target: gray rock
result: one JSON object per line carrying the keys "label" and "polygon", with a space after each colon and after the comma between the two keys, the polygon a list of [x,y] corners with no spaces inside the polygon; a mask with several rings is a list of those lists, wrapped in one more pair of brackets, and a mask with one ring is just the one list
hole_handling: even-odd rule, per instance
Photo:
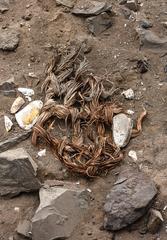
{"label": "gray rock", "polygon": [[152,27],[154,25],[152,23],[145,19],[139,21],[139,26],[142,28],[147,29]]}
{"label": "gray rock", "polygon": [[150,30],[140,29],[142,28],[137,28],[137,32],[138,32],[140,38],[140,42],[141,46],[146,47],[144,48],[154,49],[167,50],[167,37],[160,38],[160,37],[155,34],[155,33]]}
{"label": "gray rock", "polygon": [[0,0],[0,13],[3,13],[9,10],[9,0]]}
{"label": "gray rock", "polygon": [[105,12],[97,16],[93,17],[91,17],[86,20],[89,31],[96,36],[112,26],[112,24],[111,17]]}
{"label": "gray rock", "polygon": [[65,239],[69,237],[82,219],[85,212],[88,206],[89,198],[89,193],[84,189],[80,188],[76,188],[76,186],[56,186],[53,183],[51,187],[46,185],[40,189],[40,204],[32,220],[32,240],[40,240]]}
{"label": "gray rock", "polygon": [[123,5],[127,3],[127,0],[120,0],[119,3],[121,5]]}
{"label": "gray rock", "polygon": [[157,193],[157,190],[154,183],[148,176],[143,173],[133,169],[134,168],[128,168],[123,170],[120,174],[117,183],[119,179],[128,178],[119,184],[115,185],[107,196],[105,205],[104,206],[105,215],[104,222],[104,228],[108,230],[119,230],[135,222],[146,213],[152,202]]}
{"label": "gray rock", "polygon": [[23,18],[26,22],[27,21],[31,20],[32,17],[32,13],[28,10],[27,9],[25,13],[22,17],[22,20]]}
{"label": "gray rock", "polygon": [[132,13],[130,9],[125,8],[121,8],[123,14],[125,18],[125,19],[129,19],[131,17]]}
{"label": "gray rock", "polygon": [[62,5],[66,7],[73,8],[74,4],[75,4],[76,0],[56,0],[56,2],[58,5]]}
{"label": "gray rock", "polygon": [[125,4],[125,6],[131,10],[136,12],[137,10],[138,12],[139,7],[138,0],[127,0]]}
{"label": "gray rock", "polygon": [[27,131],[22,133],[16,135],[16,136],[9,138],[6,140],[0,142],[0,152],[2,152],[8,150],[8,149],[13,147],[14,146],[30,137],[31,133],[31,131]]}
{"label": "gray rock", "polygon": [[5,96],[12,96],[12,97],[16,96],[16,86],[14,81],[14,77],[10,78],[9,80],[5,81],[0,84],[0,94],[3,94]]}
{"label": "gray rock", "polygon": [[10,150],[0,153],[0,196],[14,197],[22,192],[30,192],[38,190],[40,188],[40,184],[37,178],[36,177],[37,166],[36,164],[27,152],[22,148],[17,148],[19,149]]}
{"label": "gray rock", "polygon": [[125,147],[128,143],[130,139],[132,130],[133,124],[132,120],[126,115],[122,113],[121,113],[114,116],[113,121],[113,130],[112,128],[113,134],[113,139],[115,143],[118,147]]}
{"label": "gray rock", "polygon": [[18,234],[19,234],[27,238],[31,238],[31,222],[28,220],[22,220],[24,221],[20,221],[18,225],[16,230]]}
{"label": "gray rock", "polygon": [[103,12],[111,11],[112,7],[105,2],[91,1],[86,0],[85,2],[84,0],[84,4],[82,1],[79,1],[79,3],[75,5],[73,10],[72,11],[73,14],[78,15],[85,17],[94,16],[98,15]]}
{"label": "gray rock", "polygon": [[19,35],[18,31],[17,31],[13,29],[1,29],[0,32],[0,50],[8,51],[12,51],[16,49],[18,47],[19,41]]}

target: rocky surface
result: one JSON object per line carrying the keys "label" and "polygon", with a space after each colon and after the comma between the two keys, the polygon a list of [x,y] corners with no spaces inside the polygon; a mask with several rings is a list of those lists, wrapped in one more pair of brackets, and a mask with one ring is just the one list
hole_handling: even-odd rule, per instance
{"label": "rocky surface", "polygon": [[[136,34],[136,27],[148,31],[140,24],[140,20],[146,20],[152,24],[151,31],[162,40],[167,35],[166,20],[166,0],[139,1],[140,8],[136,13],[125,6],[126,1],[105,1],[112,4],[112,10],[115,14],[112,18],[112,27],[98,35],[94,36],[88,31],[85,20],[81,15],[76,16],[71,14],[72,10],[65,6],[56,4],[56,0],[42,1],[44,0],[18,1],[9,0],[9,10],[0,15],[0,28],[2,32],[12,29],[20,32],[19,47],[12,51],[0,51],[0,84],[13,76],[18,87],[33,88],[34,94],[31,100],[42,99],[40,87],[45,77],[45,68],[54,54],[58,50],[75,43],[80,39],[88,39],[90,43],[86,43],[85,52],[92,68],[99,79],[106,78],[113,83],[113,94],[112,99],[125,107],[125,112],[128,108],[133,111],[132,118],[136,118],[142,110],[143,105],[148,110],[148,115],[144,122],[142,133],[136,138],[132,139],[124,152],[124,159],[121,164],[136,165],[150,176],[158,185],[159,193],[153,207],[161,212],[164,219],[157,235],[139,231],[142,222],[146,220],[147,214],[129,228],[114,233],[102,231],[103,215],[102,206],[106,195],[109,191],[120,169],[117,168],[99,178],[92,180],[74,176],[64,168],[58,160],[54,158],[52,152],[41,142],[39,148],[31,145],[31,137],[25,140],[19,137],[21,131],[14,120],[14,116],[10,116],[14,124],[12,130],[7,134],[4,125],[4,115],[9,116],[10,109],[16,96],[15,90],[13,95],[6,91],[0,93],[0,141],[6,150],[17,143],[19,147],[24,147],[36,161],[40,169],[40,179],[61,179],[81,183],[91,189],[95,195],[90,208],[83,221],[76,227],[69,240],[79,239],[84,240],[102,239],[109,240],[113,237],[117,240],[151,240],[155,239],[166,240],[167,200],[167,164],[166,159],[167,129],[166,116],[167,108],[166,87],[167,77],[166,72],[167,56],[165,47],[151,47],[147,44],[140,47],[139,39],[140,35]],[[23,240],[23,236],[14,234],[19,222],[24,219],[26,214],[32,212],[32,216],[38,205],[38,193],[21,194],[17,197],[8,200],[0,199],[0,240],[12,239]],[[130,88],[134,90],[136,96],[133,100],[127,101],[122,95],[119,99],[119,92]],[[137,162],[126,156],[131,149],[137,152]],[[46,156],[36,158],[39,149],[47,148]],[[148,70],[143,74],[143,63],[137,61],[145,59],[148,63]],[[77,0],[74,9],[79,1],[82,7],[86,0]],[[28,12],[32,13],[32,18],[28,21]],[[60,134],[58,129],[55,134]],[[37,75],[37,79],[31,77]],[[29,136],[25,133],[25,139]],[[104,3],[103,0],[96,1]],[[25,218],[30,220],[33,217]],[[124,2],[122,6],[118,4]]]}
{"label": "rocky surface", "polygon": [[6,30],[1,30],[0,33],[0,50],[8,51],[12,51],[16,49],[18,47],[19,41],[19,32],[14,29],[6,29],[8,30],[4,29]]}
{"label": "rocky surface", "polygon": [[[40,189],[40,204],[32,220],[32,240],[40,240],[65,239],[69,237],[80,222],[83,217],[84,213],[88,207],[89,193],[84,189],[80,188],[76,188],[76,186],[69,186],[67,185],[63,187],[59,186],[49,186],[45,185],[44,187]],[[53,184],[50,185],[54,185],[54,181]]]}
{"label": "rocky surface", "polygon": [[0,163],[1,161],[0,170],[0,196],[14,197],[22,192],[27,192],[36,191],[40,188],[40,184],[37,178],[36,177],[37,166],[36,164],[30,156],[24,149],[20,148],[14,150],[10,150],[0,153]]}
{"label": "rocky surface", "polygon": [[155,196],[156,196],[157,192],[156,186],[150,178],[144,174],[132,168],[126,169],[121,172],[115,185],[107,196],[106,201],[104,208],[105,213],[104,224],[105,229],[113,231],[122,229],[122,228],[126,227],[131,224],[138,220],[139,218],[145,214]]}

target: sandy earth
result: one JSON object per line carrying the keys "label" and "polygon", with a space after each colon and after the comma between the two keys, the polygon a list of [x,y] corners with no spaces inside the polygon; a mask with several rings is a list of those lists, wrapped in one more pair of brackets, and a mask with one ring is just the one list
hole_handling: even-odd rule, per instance
{"label": "sandy earth", "polygon": [[[104,75],[106,72],[111,74],[111,78],[115,86],[118,87],[120,92],[124,89],[132,88],[135,92],[137,99],[129,101],[119,95],[118,100],[122,102],[127,109],[131,109],[135,111],[135,116],[142,111],[143,104],[149,112],[144,124],[142,135],[131,141],[126,150],[124,162],[121,164],[127,164],[138,165],[141,169],[149,174],[160,186],[160,193],[156,200],[155,204],[161,211],[167,203],[167,173],[167,151],[166,147],[167,141],[167,76],[163,69],[167,63],[167,56],[164,51],[159,51],[154,52],[146,48],[140,50],[140,44],[135,29],[137,23],[133,20],[129,20],[125,18],[117,1],[113,0],[107,1],[112,3],[113,9],[116,14],[113,18],[113,26],[97,37],[93,37],[87,30],[84,20],[79,17],[74,16],[65,8],[56,5],[55,0],[21,0],[12,0],[10,4],[10,9],[5,13],[0,15],[0,28],[7,28],[11,27],[20,30],[20,40],[18,48],[13,52],[8,53],[4,52],[0,52],[0,81],[4,81],[14,76],[15,82],[23,87],[32,86],[36,93],[33,99],[41,99],[40,88],[40,84],[44,79],[44,71],[47,63],[57,47],[80,41],[87,39],[88,44],[92,50],[86,55],[96,75]],[[35,160],[39,166],[39,177],[43,180],[47,178],[65,179],[75,181],[79,180],[81,184],[88,186],[92,191],[94,195],[94,200],[89,212],[85,217],[83,222],[77,229],[71,237],[70,240],[80,239],[84,240],[88,239],[92,240],[99,239],[107,240],[111,239],[122,240],[141,239],[148,240],[159,239],[163,240],[167,239],[167,233],[165,229],[167,218],[167,212],[163,212],[164,222],[163,227],[158,235],[141,234],[144,218],[140,222],[135,224],[128,229],[118,232],[114,235],[105,231],[101,231],[103,215],[102,209],[105,197],[107,192],[111,187],[115,179],[114,173],[119,172],[119,167],[112,171],[106,176],[89,181],[79,176],[72,176],[70,173],[66,172],[59,162],[54,160],[53,155],[47,150],[46,157],[36,159],[37,151],[44,146],[35,147],[31,145],[30,139],[18,145],[24,147],[31,155]],[[7,240],[13,235],[18,222],[25,214],[29,214],[30,219],[38,203],[38,194],[23,194],[11,200],[0,200],[0,240]],[[161,37],[167,35],[167,30],[162,23],[167,20],[167,5],[165,0],[141,0],[143,5],[136,17],[146,16],[153,25],[152,30]],[[0,113],[0,121],[2,122],[4,113],[9,113],[10,107],[14,99],[10,97],[1,96]],[[144,74],[138,73],[135,68],[136,64],[136,60],[145,58],[147,58],[150,64],[149,71]],[[1,124],[0,129],[1,140],[9,137],[21,130],[17,126],[10,134],[5,132],[3,124]],[[128,150],[135,150],[138,156],[138,160],[135,164],[127,155]],[[32,18],[28,21],[23,20],[21,16],[25,16],[28,12],[32,13]],[[38,78],[27,77],[32,71]],[[19,213],[14,210],[15,207],[20,207]],[[14,239],[24,239],[16,235]]]}

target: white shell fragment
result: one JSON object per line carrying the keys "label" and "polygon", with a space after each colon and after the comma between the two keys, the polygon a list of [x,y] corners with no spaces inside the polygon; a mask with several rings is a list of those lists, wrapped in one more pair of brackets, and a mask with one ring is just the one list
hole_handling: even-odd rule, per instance
{"label": "white shell fragment", "polygon": [[29,88],[18,88],[18,91],[22,93],[23,95],[27,96],[31,97],[30,96],[34,95],[34,90]]}
{"label": "white shell fragment", "polygon": [[126,112],[127,114],[132,115],[134,114],[134,111],[130,109],[129,108]]}
{"label": "white shell fragment", "polygon": [[13,125],[13,124],[9,117],[8,116],[4,116],[5,128],[8,133],[11,129]]}
{"label": "white shell fragment", "polygon": [[38,100],[37,100],[30,103],[24,108],[17,113],[15,115],[18,125],[22,128],[26,130],[27,130],[31,129],[36,122],[39,116],[40,112],[41,109],[43,105],[42,101]]}
{"label": "white shell fragment", "polygon": [[22,97],[17,97],[13,103],[10,110],[11,113],[14,114],[24,105],[25,101]]}
{"label": "white shell fragment", "polygon": [[125,98],[130,100],[133,99],[134,99],[135,95],[134,96],[134,92],[131,88],[129,89],[128,89],[122,92],[122,96],[123,94]]}
{"label": "white shell fragment", "polygon": [[133,159],[131,160],[134,160],[136,163],[137,159],[137,155],[136,151],[132,150],[130,150],[128,154],[129,157]]}
{"label": "white shell fragment", "polygon": [[114,116],[113,121],[113,139],[115,143],[118,147],[125,147],[128,143],[130,139],[133,125],[133,122],[131,118],[130,118],[126,115],[122,113],[121,113]]}
{"label": "white shell fragment", "polygon": [[43,149],[38,152],[38,156],[41,157],[46,156],[46,149]]}

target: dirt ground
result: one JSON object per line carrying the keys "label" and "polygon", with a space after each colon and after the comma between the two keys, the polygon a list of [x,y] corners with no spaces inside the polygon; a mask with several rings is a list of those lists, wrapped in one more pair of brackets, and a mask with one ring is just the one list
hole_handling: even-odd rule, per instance
{"label": "dirt ground", "polygon": [[[5,81],[13,76],[17,85],[24,87],[32,87],[35,91],[34,99],[43,99],[40,90],[40,84],[44,79],[44,72],[45,68],[56,48],[73,43],[82,41],[86,39],[91,51],[86,56],[96,75],[104,75],[106,72],[111,74],[113,83],[120,92],[125,89],[132,88],[135,92],[137,99],[131,100],[126,100],[119,94],[119,101],[123,103],[126,108],[135,111],[135,117],[141,112],[143,106],[147,109],[148,115],[144,122],[142,135],[132,140],[126,149],[125,154],[125,158],[122,164],[129,164],[140,167],[140,169],[149,174],[160,186],[160,193],[156,200],[155,204],[161,211],[167,203],[167,132],[167,73],[164,72],[164,68],[167,63],[167,51],[153,51],[146,48],[140,48],[140,44],[135,29],[138,23],[133,19],[126,19],[122,12],[118,1],[113,0],[107,1],[112,3],[113,9],[116,14],[113,17],[113,26],[97,37],[92,36],[87,29],[84,19],[75,16],[70,13],[67,8],[61,6],[57,6],[55,0],[11,0],[9,11],[0,15],[0,28],[7,28],[11,27],[19,30],[20,34],[20,40],[18,48],[13,52],[0,52],[0,81]],[[88,186],[92,191],[94,195],[94,199],[89,211],[82,223],[73,234],[69,240],[74,240],[79,239],[84,240],[88,239],[93,240],[107,240],[111,239],[120,240],[142,239],[147,240],[159,239],[163,240],[167,240],[166,224],[167,226],[167,212],[163,211],[164,222],[159,234],[154,235],[148,234],[142,234],[144,218],[129,228],[114,234],[101,230],[103,219],[103,213],[102,209],[107,192],[111,187],[116,178],[116,173],[119,172],[119,166],[106,176],[99,177],[93,180],[88,180],[79,176],[70,175],[59,162],[55,160],[51,152],[47,149],[46,157],[41,158],[37,158],[37,151],[44,146],[33,147],[29,138],[28,139],[17,146],[23,146],[35,160],[39,167],[39,177],[43,180],[47,178],[52,179],[62,179],[74,181],[80,181],[80,184]],[[23,194],[10,200],[0,199],[0,240],[8,240],[10,236],[13,236],[18,222],[26,213],[31,217],[39,202],[38,198],[38,194]],[[161,23],[167,21],[167,5],[166,0],[141,0],[142,6],[135,17],[141,17],[149,19],[153,25],[152,30],[161,37],[167,35],[167,29]],[[3,117],[4,113],[9,113],[11,105],[14,99],[10,97],[0,96],[1,100],[0,109],[0,121],[3,122]],[[150,65],[148,73],[143,74],[138,73],[136,69],[136,61],[145,57],[149,62]],[[4,139],[16,134],[20,130],[17,126],[12,132],[6,133],[2,122],[0,125],[0,140]],[[135,150],[138,156],[138,160],[136,164],[127,156],[128,150]],[[28,11],[33,15],[29,21],[25,21],[22,17],[26,15]],[[29,73],[34,73],[36,78],[29,77]],[[24,239],[16,235],[14,239],[19,240]],[[20,207],[20,212],[16,212],[16,207]]]}

